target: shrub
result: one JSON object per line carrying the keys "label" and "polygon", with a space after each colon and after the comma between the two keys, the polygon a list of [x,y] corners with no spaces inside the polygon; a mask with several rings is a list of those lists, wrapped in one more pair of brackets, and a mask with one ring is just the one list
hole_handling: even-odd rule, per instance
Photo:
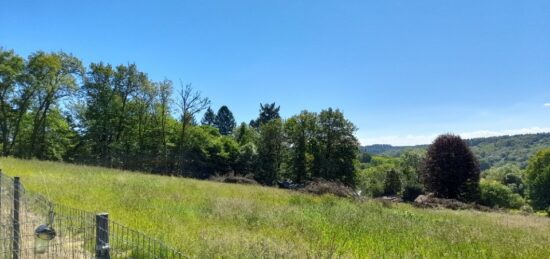
{"label": "shrub", "polygon": [[524,203],[524,202],[521,196],[517,194],[512,192],[508,187],[501,184],[495,181],[482,180],[480,184],[481,194],[480,204],[491,207],[510,208],[520,208]]}
{"label": "shrub", "polygon": [[367,163],[371,162],[372,158],[373,157],[369,154],[365,152],[359,155],[359,161],[362,163]]}
{"label": "shrub", "polygon": [[550,204],[550,148],[546,148],[538,152],[530,159],[526,172],[526,177],[528,188],[528,194],[531,201],[533,208],[542,210],[547,208]]}
{"label": "shrub", "polygon": [[509,187],[512,191],[521,195],[522,196],[524,195],[525,185],[522,178],[522,172],[520,168],[516,165],[512,164],[505,164],[507,165],[496,167],[491,168],[483,172],[483,178],[496,181],[501,183],[504,185]]}
{"label": "shrub", "polygon": [[530,206],[526,204],[527,205],[524,205],[520,207],[520,211],[524,213],[524,214],[528,214],[533,213],[533,208]]}
{"label": "shrub", "polygon": [[438,197],[456,199],[467,201],[476,201],[479,197],[479,187],[480,171],[477,160],[465,142],[458,136],[448,134],[439,136],[428,148],[425,160],[423,174],[423,178],[427,191],[432,192]]}
{"label": "shrub", "polygon": [[403,192],[402,197],[404,201],[412,202],[420,195],[424,193],[423,187],[419,184],[407,184],[404,188]]}
{"label": "shrub", "polygon": [[387,170],[384,182],[384,195],[395,195],[401,191],[402,184],[399,173],[395,170],[392,169],[388,171]]}
{"label": "shrub", "polygon": [[513,164],[504,164],[506,165],[492,167],[489,169],[483,172],[483,177],[487,179],[497,181],[503,183],[506,176],[507,175],[515,175],[520,176],[521,174],[521,170],[517,165]]}
{"label": "shrub", "polygon": [[397,170],[397,165],[398,159],[394,158],[386,157],[378,157],[376,156],[372,158],[371,162],[367,164],[362,164],[366,167],[357,173],[357,186],[363,193],[363,195],[371,197],[378,197],[384,195],[384,184],[386,176],[386,172],[390,170]]}
{"label": "shrub", "polygon": [[502,183],[510,188],[513,192],[518,194],[522,196],[524,196],[525,190],[525,186],[521,177],[517,175],[513,174],[506,174],[504,178],[502,182]]}

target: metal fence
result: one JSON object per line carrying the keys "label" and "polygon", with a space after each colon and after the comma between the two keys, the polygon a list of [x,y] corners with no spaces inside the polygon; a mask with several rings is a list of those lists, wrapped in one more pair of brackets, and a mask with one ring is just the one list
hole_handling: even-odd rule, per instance
{"label": "metal fence", "polygon": [[187,258],[183,254],[157,240],[109,219],[108,214],[104,213],[97,214],[53,203],[44,196],[25,189],[18,177],[9,177],[0,171],[0,258],[151,258]]}

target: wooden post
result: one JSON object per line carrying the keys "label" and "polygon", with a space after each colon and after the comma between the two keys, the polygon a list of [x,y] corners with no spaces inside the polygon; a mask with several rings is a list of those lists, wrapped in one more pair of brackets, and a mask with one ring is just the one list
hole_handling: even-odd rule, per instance
{"label": "wooden post", "polygon": [[96,258],[101,259],[110,259],[109,235],[109,230],[108,213],[100,213],[96,215]]}
{"label": "wooden post", "polygon": [[19,220],[20,204],[20,178],[18,177],[14,177],[14,181],[13,214],[13,259],[19,259],[20,251],[20,224]]}
{"label": "wooden post", "polygon": [[1,222],[2,218],[2,212],[3,214],[2,207],[2,183],[3,173],[1,168],[0,171],[0,223],[3,223]]}

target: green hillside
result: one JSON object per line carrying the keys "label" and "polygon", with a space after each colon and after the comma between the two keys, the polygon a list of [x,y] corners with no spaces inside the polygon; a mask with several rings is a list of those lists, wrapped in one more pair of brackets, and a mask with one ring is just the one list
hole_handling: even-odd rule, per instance
{"label": "green hillside", "polygon": [[[495,166],[501,166],[508,163],[517,165],[521,168],[525,168],[528,160],[536,151],[546,147],[550,147],[550,133],[541,133],[537,134],[531,134],[508,136],[468,139],[467,142],[478,159],[482,170]],[[377,145],[361,146],[361,150],[370,154],[397,157],[405,151],[413,149],[426,149],[427,145],[407,146]]]}
{"label": "green hillside", "polygon": [[153,175],[60,163],[20,160],[9,158],[1,158],[0,166],[8,175],[19,175],[27,189],[41,192],[57,202],[92,211],[108,211],[111,218],[162,240],[193,257],[209,258],[216,257],[254,258],[265,257],[351,257],[356,258],[379,257],[476,258],[546,258],[550,253],[550,219],[542,217],[468,211],[418,209],[406,204],[384,205],[376,201],[356,201],[328,196],[314,196],[267,187],[239,185]]}

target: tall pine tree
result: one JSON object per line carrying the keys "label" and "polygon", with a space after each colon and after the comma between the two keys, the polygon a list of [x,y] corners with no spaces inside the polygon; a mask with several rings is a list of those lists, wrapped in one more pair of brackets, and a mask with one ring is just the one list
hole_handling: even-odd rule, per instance
{"label": "tall pine tree", "polygon": [[204,125],[210,126],[214,126],[216,121],[216,115],[213,110],[209,107],[208,107],[201,121],[201,124]]}
{"label": "tall pine tree", "polygon": [[261,125],[269,122],[276,119],[280,119],[281,118],[279,114],[280,106],[276,106],[275,102],[270,104],[268,103],[264,104],[260,104],[260,111],[259,117],[255,120],[251,120],[250,122],[250,126],[255,128],[259,128]]}
{"label": "tall pine tree", "polygon": [[236,123],[234,117],[232,113],[227,106],[224,105],[218,110],[215,121],[215,125],[219,130],[219,132],[223,135],[228,135],[232,133],[234,128],[236,127]]}

